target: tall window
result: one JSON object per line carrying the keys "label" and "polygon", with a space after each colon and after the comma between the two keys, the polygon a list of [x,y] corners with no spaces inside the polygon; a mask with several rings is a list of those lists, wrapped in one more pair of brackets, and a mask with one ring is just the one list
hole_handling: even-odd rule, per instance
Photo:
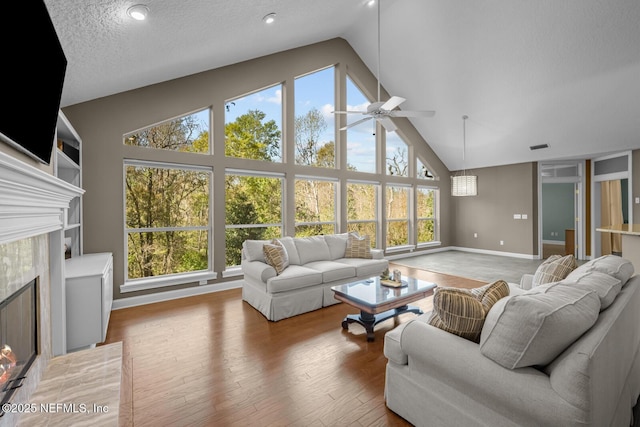
{"label": "tall window", "polygon": [[385,209],[387,229],[386,244],[386,248],[405,245],[409,244],[409,205],[410,187],[406,186],[392,185],[386,185],[386,204]]}
{"label": "tall window", "polygon": [[282,85],[281,84],[226,102],[225,109],[225,155],[230,157],[277,162],[282,161]]}
{"label": "tall window", "polygon": [[126,145],[158,149],[209,154],[209,149],[210,109],[206,109],[199,112],[168,121],[125,136],[124,143]]}
{"label": "tall window", "polygon": [[335,102],[334,94],[335,80],[335,70],[333,66],[295,79],[295,164],[329,168],[335,168],[335,121],[332,112]]}
{"label": "tall window", "polygon": [[[375,131],[375,120],[370,120],[346,129],[347,149],[347,168],[356,171],[372,173],[376,173],[377,169],[377,147]],[[369,101],[348,76],[347,78],[346,88],[347,98],[347,110],[356,111],[366,111]],[[347,123],[352,123],[364,116],[356,115],[347,115]]]}
{"label": "tall window", "polygon": [[298,178],[295,182],[296,213],[295,216],[295,236],[309,236],[321,234],[332,234],[336,232],[336,181],[331,181],[316,179]]}
{"label": "tall window", "polygon": [[371,244],[374,248],[377,243],[377,231],[378,227],[377,214],[377,205],[379,185],[371,183],[361,183],[351,182],[347,184],[347,225],[348,231],[355,231],[362,235],[369,235],[371,239]]}
{"label": "tall window", "polygon": [[226,266],[238,266],[241,262],[242,243],[248,239],[260,240],[281,237],[283,232],[283,218],[282,214],[283,192],[283,177],[272,175],[239,171],[227,171],[225,179],[225,195],[226,229],[225,235],[226,249]]}
{"label": "tall window", "polygon": [[409,151],[408,146],[396,132],[386,132],[386,173],[389,175],[406,177],[409,176]]}
{"label": "tall window", "polygon": [[436,240],[436,201],[437,189],[422,186],[418,186],[416,190],[417,218],[416,217],[417,239],[417,244],[432,242]]}
{"label": "tall window", "polygon": [[210,270],[209,258],[210,222],[209,210],[212,173],[210,169],[178,166],[146,162],[125,161],[126,222],[125,230],[127,237],[127,279],[130,280]]}

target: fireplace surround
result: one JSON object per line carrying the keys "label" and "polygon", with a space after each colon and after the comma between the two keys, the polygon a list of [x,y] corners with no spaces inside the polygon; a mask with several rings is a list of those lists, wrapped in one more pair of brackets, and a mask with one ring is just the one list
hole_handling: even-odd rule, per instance
{"label": "fireplace surround", "polygon": [[[15,389],[11,399],[11,403],[27,403],[37,387],[41,377],[52,357],[66,352],[65,296],[64,291],[64,232],[65,220],[70,201],[85,191],[0,151],[0,301],[6,300],[25,285],[37,278],[36,306],[37,312],[37,353],[20,387]],[[2,424],[15,425],[17,421],[17,414],[7,413],[2,418]]]}

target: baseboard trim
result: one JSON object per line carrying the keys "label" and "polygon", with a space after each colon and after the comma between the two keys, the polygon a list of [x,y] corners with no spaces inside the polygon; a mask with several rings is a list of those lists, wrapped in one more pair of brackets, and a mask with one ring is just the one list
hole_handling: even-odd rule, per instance
{"label": "baseboard trim", "polygon": [[431,253],[451,251],[458,251],[491,255],[503,256],[510,257],[536,260],[541,258],[537,255],[526,254],[507,252],[472,248],[451,246],[415,251],[407,253],[392,255],[387,255],[384,257],[391,261],[397,259],[414,257]]}
{"label": "baseboard trim", "polygon": [[150,294],[118,299],[114,300],[112,306],[112,310],[134,307],[149,304],[177,299],[227,290],[241,288],[243,280],[235,280],[217,284],[204,285]]}

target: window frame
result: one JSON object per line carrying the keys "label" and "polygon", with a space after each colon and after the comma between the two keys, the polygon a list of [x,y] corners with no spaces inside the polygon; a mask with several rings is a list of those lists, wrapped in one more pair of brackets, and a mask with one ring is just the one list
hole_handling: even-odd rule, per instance
{"label": "window frame", "polygon": [[[422,248],[440,245],[439,220],[439,208],[440,202],[439,198],[440,192],[439,188],[431,185],[423,185],[417,184],[415,190],[416,211],[415,230],[415,240],[417,248]],[[418,201],[418,192],[422,189],[426,189],[433,192],[433,217],[423,217],[419,216]],[[422,242],[418,240],[419,221],[429,221],[429,220],[433,221],[433,240],[428,242]]]}
{"label": "window frame", "polygon": [[[124,284],[120,286],[121,293],[179,285],[187,283],[198,282],[203,285],[209,280],[217,278],[217,274],[213,271],[214,259],[213,236],[213,185],[214,175],[212,167],[180,164],[147,160],[129,159],[123,159],[123,198],[124,262]],[[152,227],[131,229],[127,227],[127,195],[126,184],[127,170],[129,166],[169,169],[175,169],[200,172],[206,172],[209,176],[208,225],[204,226],[170,227]],[[155,232],[178,231],[207,231],[208,269],[184,273],[176,273],[150,277],[130,279],[128,266],[129,242],[128,236],[132,232],[146,232],[148,231]]]}
{"label": "window frame", "polygon": [[[297,236],[297,227],[302,226],[312,226],[317,225],[321,226],[328,225],[333,225],[333,233],[335,234],[339,228],[338,217],[338,203],[339,179],[335,178],[322,177],[303,175],[296,175],[294,178],[294,198],[295,196],[295,188],[297,181],[301,180],[308,181],[317,181],[329,183],[332,183],[334,191],[333,198],[334,209],[333,210],[333,221],[322,221],[300,222],[299,223],[294,215],[294,236]],[[294,206],[296,206],[296,202],[294,199]]]}

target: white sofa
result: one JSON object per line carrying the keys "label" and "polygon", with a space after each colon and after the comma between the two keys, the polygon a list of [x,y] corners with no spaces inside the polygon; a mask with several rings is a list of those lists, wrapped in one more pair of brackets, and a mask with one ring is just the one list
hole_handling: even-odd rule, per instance
{"label": "white sofa", "polygon": [[330,288],[334,286],[378,275],[388,268],[388,260],[384,259],[382,250],[370,249],[370,258],[361,258],[345,257],[348,233],[299,238],[285,237],[278,239],[286,250],[290,265],[277,275],[276,270],[264,260],[263,245],[270,242],[263,240],[248,240],[243,243],[241,267],[244,275],[242,294],[244,300],[263,314],[268,320],[276,321],[338,303]]}
{"label": "white sofa", "polygon": [[[387,358],[385,393],[386,403],[389,408],[416,426],[630,426],[633,422],[632,411],[640,393],[640,275],[633,276],[632,264],[619,257],[607,256],[589,262],[579,267],[559,284],[543,285],[528,291],[510,283],[510,295],[499,300],[488,310],[478,344],[430,325],[427,313],[388,332],[385,336],[384,353]],[[516,358],[514,366],[504,367],[506,355],[515,349],[507,347],[497,354],[487,349],[489,340],[501,323],[509,322],[507,309],[543,293],[549,298],[554,297],[550,289],[566,292],[585,292],[580,298],[596,304],[595,323],[574,341],[570,342],[549,362],[531,366],[513,367],[527,364]],[[526,336],[528,318],[524,311],[511,318],[518,334]],[[566,319],[555,326],[554,337],[567,331],[575,319]],[[589,289],[582,288],[576,283],[588,277]],[[541,342],[529,341],[534,347]],[[531,276],[522,282],[530,283]]]}

